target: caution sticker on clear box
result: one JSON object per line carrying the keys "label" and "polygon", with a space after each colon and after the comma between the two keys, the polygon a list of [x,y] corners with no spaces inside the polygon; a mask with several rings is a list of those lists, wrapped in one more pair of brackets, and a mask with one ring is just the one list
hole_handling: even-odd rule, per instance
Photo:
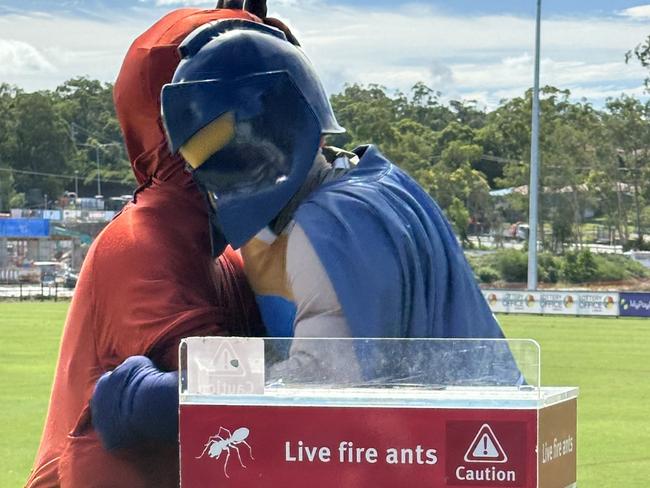
{"label": "caution sticker on clear box", "polygon": [[264,341],[260,338],[208,337],[194,337],[185,340],[187,358],[186,362],[187,386],[187,393],[198,395],[231,395],[264,394]]}

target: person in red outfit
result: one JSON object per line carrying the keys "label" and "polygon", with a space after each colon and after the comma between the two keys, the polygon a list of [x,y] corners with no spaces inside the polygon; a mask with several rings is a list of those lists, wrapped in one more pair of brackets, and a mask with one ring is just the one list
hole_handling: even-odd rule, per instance
{"label": "person in red outfit", "polygon": [[185,162],[177,156],[172,156],[165,140],[160,114],[160,94],[162,86],[170,81],[179,61],[177,46],[194,28],[216,19],[237,18],[260,21],[258,17],[243,10],[225,9],[207,10],[181,9],[167,15],[136,39],[127,54],[114,88],[115,105],[134,172],[140,185],[132,202],[107,226],[94,242],[84,263],[66,321],[46,422],[32,472],[26,484],[28,488],[62,487],[81,488],[106,487],[134,488],[178,486],[178,446],[170,443],[154,443],[129,449],[105,450],[92,426],[89,403],[97,379],[105,372],[113,369],[131,355],[146,355],[159,368],[170,371],[177,367],[177,350],[180,339],[192,335],[258,335],[263,332],[253,295],[244,279],[240,256],[229,248],[216,262],[212,257],[206,202],[185,170]]}

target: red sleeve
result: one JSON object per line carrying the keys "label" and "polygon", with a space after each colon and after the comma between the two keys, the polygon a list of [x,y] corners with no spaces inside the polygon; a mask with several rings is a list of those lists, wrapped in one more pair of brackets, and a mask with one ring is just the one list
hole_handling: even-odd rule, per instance
{"label": "red sleeve", "polygon": [[162,369],[174,369],[177,365],[177,346],[181,338],[193,335],[211,335],[230,334],[247,335],[260,333],[260,322],[254,304],[254,298],[243,276],[241,262],[231,250],[215,263],[205,247],[209,237],[202,232],[197,232],[196,226],[207,227],[204,218],[185,209],[186,214],[179,215],[174,212],[183,212],[181,199],[173,210],[165,213],[166,208],[143,209],[135,207],[119,216],[100,237],[96,251],[95,271],[96,305],[95,334],[100,365],[104,370],[111,369],[131,355],[146,354]]}

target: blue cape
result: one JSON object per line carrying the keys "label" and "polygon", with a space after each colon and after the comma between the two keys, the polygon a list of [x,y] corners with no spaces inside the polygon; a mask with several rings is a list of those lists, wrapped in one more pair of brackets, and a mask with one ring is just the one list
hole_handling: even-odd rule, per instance
{"label": "blue cape", "polygon": [[[498,338],[504,337],[475,280],[473,273],[453,232],[441,209],[415,181],[385,158],[374,146],[363,146],[354,151],[360,156],[359,164],[344,176],[322,186],[302,203],[295,214],[296,221],[305,231],[329,276],[343,309],[353,337],[424,338]],[[507,349],[500,345],[484,352],[486,361],[481,360],[475,353],[460,366],[465,372],[450,380],[457,383],[476,374],[475,365],[514,363]],[[515,368],[508,368],[509,374],[502,370],[493,372],[506,383],[513,384],[513,375],[520,375]],[[455,367],[440,360],[434,369]]]}

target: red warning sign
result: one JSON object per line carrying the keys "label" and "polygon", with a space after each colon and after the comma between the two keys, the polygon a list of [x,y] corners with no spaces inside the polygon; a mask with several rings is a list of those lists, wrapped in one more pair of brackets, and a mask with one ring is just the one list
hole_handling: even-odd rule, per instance
{"label": "red warning sign", "polygon": [[519,488],[534,486],[534,465],[529,462],[530,457],[535,457],[535,444],[529,441],[535,437],[535,424],[523,421],[516,421],[513,415],[512,420],[490,419],[486,418],[476,421],[447,421],[446,426],[447,447],[445,461],[448,486],[461,486]]}
{"label": "red warning sign", "polygon": [[181,487],[186,488],[203,488],[224,482],[231,488],[297,488],[366,487],[373,486],[463,488],[536,488],[537,448],[537,410],[477,409],[430,409],[374,407],[256,406],[180,404]]}
{"label": "red warning sign", "polygon": [[507,463],[508,457],[491,428],[488,424],[483,424],[470,445],[464,457],[465,462],[490,463]]}

